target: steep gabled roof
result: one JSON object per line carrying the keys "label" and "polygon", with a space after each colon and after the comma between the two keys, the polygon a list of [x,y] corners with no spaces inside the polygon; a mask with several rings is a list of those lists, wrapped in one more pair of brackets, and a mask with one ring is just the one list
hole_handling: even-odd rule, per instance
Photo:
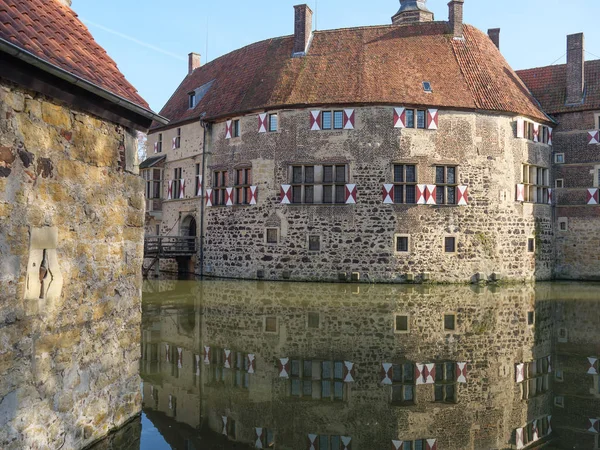
{"label": "steep gabled roof", "polygon": [[567,88],[567,68],[565,64],[549,66],[517,71],[518,74],[545,110],[550,114],[590,110],[600,110],[600,60],[593,60],[585,62],[585,94],[583,103],[578,105],[572,105],[566,106]]}
{"label": "steep gabled roof", "polygon": [[[549,121],[520,79],[510,67],[488,36],[471,26],[465,26],[465,40],[453,40],[447,22],[430,22],[404,26],[390,25],[315,32],[306,57],[291,58],[294,37],[288,36],[261,41],[220,57],[197,69],[186,77],[160,113],[174,123],[198,118],[205,112],[205,119],[216,119],[254,111],[285,107],[303,107],[323,105],[357,105],[366,104],[427,105],[445,108],[476,109],[520,114],[542,121]],[[188,93],[213,80],[213,85],[194,109],[188,109]],[[422,84],[425,80],[431,83],[434,93],[425,93]]]}
{"label": "steep gabled roof", "polygon": [[148,105],[121,73],[116,64],[96,42],[88,30],[70,8],[55,0],[0,0],[0,39],[5,41],[69,73],[96,85],[109,92],[145,109],[149,109]]}

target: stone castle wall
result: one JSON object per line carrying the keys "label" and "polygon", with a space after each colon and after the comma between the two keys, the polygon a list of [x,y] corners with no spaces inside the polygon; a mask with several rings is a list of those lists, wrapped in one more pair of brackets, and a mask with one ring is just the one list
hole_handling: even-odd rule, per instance
{"label": "stone castle wall", "polygon": [[[551,166],[551,146],[515,138],[516,121],[509,117],[440,110],[438,130],[398,129],[393,127],[393,107],[364,107],[355,110],[355,130],[310,131],[309,110],[280,111],[278,132],[258,133],[257,115],[241,117],[241,138],[225,139],[225,122],[213,125],[206,183],[211,186],[213,170],[229,170],[231,181],[236,166],[252,164],[253,184],[259,187],[257,206],[209,207],[206,212],[205,273],[234,278],[256,278],[258,270],[263,270],[265,279],[282,279],[287,271],[292,280],[337,280],[340,273],[360,272],[362,279],[387,282],[404,281],[409,273],[418,280],[427,272],[433,282],[470,282],[476,273],[483,273],[485,278],[496,272],[511,280],[543,280],[552,278],[554,257],[552,208],[547,204],[516,203],[516,185],[522,182],[522,164],[527,163],[547,168]],[[280,185],[291,184],[289,168],[293,164],[320,164],[325,163],[348,164],[349,183],[358,185],[357,205],[280,205]],[[385,205],[382,201],[382,184],[393,183],[393,163],[417,164],[419,184],[435,184],[435,165],[457,165],[458,184],[469,186],[469,206]],[[395,234],[410,235],[410,252],[403,255],[395,253]],[[279,241],[277,245],[265,244],[266,227],[279,228]],[[443,245],[445,236],[456,236],[457,254],[445,254]],[[308,235],[320,235],[321,251],[308,251]],[[528,238],[536,239],[536,252],[527,253]]]}
{"label": "stone castle wall", "polygon": [[[135,134],[119,127],[2,81],[0,88],[0,446],[4,449],[31,448],[80,448],[105,435],[109,430],[122,425],[141,410],[138,367],[141,313],[140,303],[143,248],[144,187],[141,179],[133,173],[136,155]],[[42,288],[38,277],[45,251],[48,258],[49,272]]]}

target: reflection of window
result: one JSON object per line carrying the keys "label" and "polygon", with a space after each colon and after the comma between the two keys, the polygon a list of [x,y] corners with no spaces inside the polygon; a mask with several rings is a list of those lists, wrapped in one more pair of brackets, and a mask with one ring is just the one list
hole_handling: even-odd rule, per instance
{"label": "reflection of window", "polygon": [[394,203],[403,204],[416,204],[416,195],[417,173],[416,165],[403,165],[397,164],[393,166],[394,174]]}
{"label": "reflection of window", "polygon": [[265,318],[265,331],[267,332],[276,333],[277,331],[277,317],[270,316]]}
{"label": "reflection of window", "polygon": [[402,364],[392,364],[392,404],[399,405],[414,404],[415,398],[415,393],[414,364],[410,363],[406,363]]}
{"label": "reflection of window", "polygon": [[260,448],[274,448],[275,440],[274,435],[274,431],[271,429],[262,428],[262,434],[260,438],[260,442],[262,443],[262,447]]}
{"label": "reflection of window", "polygon": [[529,253],[534,253],[535,251],[535,239],[533,238],[528,238],[527,248]]}
{"label": "reflection of window", "polygon": [[227,437],[230,439],[235,440],[236,438],[236,422],[233,418],[228,418],[226,429],[227,429]]}
{"label": "reflection of window", "polygon": [[404,440],[402,449],[405,450],[424,450],[429,447],[427,447],[427,443],[425,439],[417,439],[419,440],[409,441]]}
{"label": "reflection of window", "polygon": [[395,318],[395,331],[400,333],[409,331],[409,316],[407,315],[396,315]]}
{"label": "reflection of window", "polygon": [[343,381],[344,371],[344,364],[340,361],[327,361],[305,360],[293,359],[290,364],[291,395],[295,397],[310,398],[341,401],[345,400],[346,394],[346,386]]}
{"label": "reflection of window", "polygon": [[309,236],[309,251],[320,251],[321,247],[320,240],[320,236],[316,235],[313,235]]}
{"label": "reflection of window", "polygon": [[249,368],[248,359],[245,353],[237,352],[235,354],[234,379],[234,384],[236,387],[240,387],[244,389],[248,389],[249,383],[249,377],[248,370]]}
{"label": "reflection of window", "polygon": [[224,383],[226,377],[224,365],[224,354],[223,349],[217,348],[211,348],[211,363],[210,367],[211,371],[211,381],[214,382]]}
{"label": "reflection of window", "polygon": [[[536,421],[536,425],[538,432],[537,440],[541,439],[549,434],[549,424],[548,417],[545,417]],[[523,442],[525,446],[534,442],[534,426],[533,421],[524,428],[523,438]]]}
{"label": "reflection of window", "polygon": [[456,364],[451,362],[439,363],[435,365],[436,369],[435,380],[435,402],[443,402],[452,403],[456,402]]}
{"label": "reflection of window", "polygon": [[455,331],[456,327],[456,315],[454,314],[445,314],[444,317],[444,330],[447,331]]}
{"label": "reflection of window", "polygon": [[523,384],[523,399],[529,399],[547,392],[549,387],[548,362],[547,358],[542,358],[525,364],[525,380]]}
{"label": "reflection of window", "polygon": [[341,437],[338,435],[319,435],[319,450],[337,450],[342,448]]}
{"label": "reflection of window", "polygon": [[309,312],[308,315],[308,328],[319,328],[320,326],[320,315],[319,313]]}

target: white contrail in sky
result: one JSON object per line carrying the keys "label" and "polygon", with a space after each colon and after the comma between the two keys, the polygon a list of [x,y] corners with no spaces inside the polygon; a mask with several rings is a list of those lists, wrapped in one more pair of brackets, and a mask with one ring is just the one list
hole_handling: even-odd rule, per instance
{"label": "white contrail in sky", "polygon": [[102,30],[133,42],[137,44],[152,50],[163,54],[177,59],[183,61],[187,59],[181,56],[164,50],[160,48],[142,41],[140,40],[104,26],[93,22],[86,19],[80,18],[85,24],[98,28]]}

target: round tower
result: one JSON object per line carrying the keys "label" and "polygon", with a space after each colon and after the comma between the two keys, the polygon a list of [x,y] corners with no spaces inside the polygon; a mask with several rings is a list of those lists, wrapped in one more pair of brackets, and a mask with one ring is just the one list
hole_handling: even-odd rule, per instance
{"label": "round tower", "polygon": [[392,24],[407,24],[421,22],[430,22],[434,20],[434,14],[430,11],[428,9],[426,5],[426,0],[400,0],[400,8],[396,14],[392,18]]}

